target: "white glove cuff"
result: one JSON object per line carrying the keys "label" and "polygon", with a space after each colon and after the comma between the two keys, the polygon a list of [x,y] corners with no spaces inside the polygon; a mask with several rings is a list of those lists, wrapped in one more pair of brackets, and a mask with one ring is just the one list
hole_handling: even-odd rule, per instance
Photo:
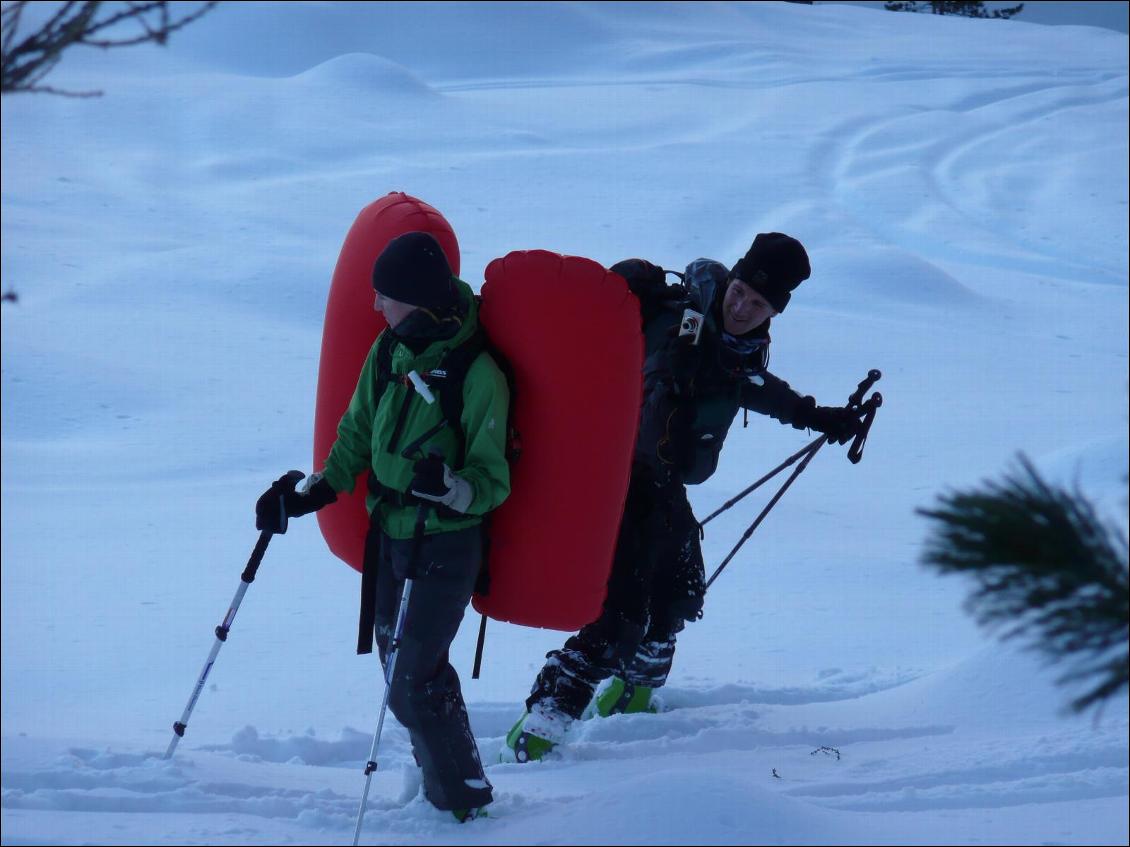
{"label": "white glove cuff", "polygon": [[470,506],[474,496],[474,492],[471,483],[445,468],[445,484],[449,486],[449,491],[442,502],[451,509],[462,514],[466,512]]}

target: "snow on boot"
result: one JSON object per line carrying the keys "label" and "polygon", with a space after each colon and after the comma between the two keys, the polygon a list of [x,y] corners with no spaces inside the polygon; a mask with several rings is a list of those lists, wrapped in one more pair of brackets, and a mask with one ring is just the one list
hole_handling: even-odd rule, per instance
{"label": "snow on boot", "polygon": [[506,740],[499,757],[500,762],[514,762],[521,763],[540,760],[556,746],[553,742],[525,731],[524,726],[530,714],[526,712],[511,729],[507,735]]}
{"label": "snow on boot", "polygon": [[634,685],[618,677],[613,677],[608,685],[596,697],[596,713],[603,718],[613,714],[656,713],[658,708],[652,703],[652,687]]}
{"label": "snow on boot", "polygon": [[549,753],[564,736],[567,719],[558,716],[554,713],[541,710],[536,707],[533,713],[527,712],[516,722],[507,735],[505,744],[501,752],[500,761],[522,763],[541,760]]}

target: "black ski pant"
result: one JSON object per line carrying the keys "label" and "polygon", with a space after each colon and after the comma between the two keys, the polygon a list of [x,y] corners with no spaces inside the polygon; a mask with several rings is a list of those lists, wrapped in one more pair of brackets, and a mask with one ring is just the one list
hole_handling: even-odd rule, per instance
{"label": "black ski pant", "polygon": [[600,682],[615,674],[633,685],[657,688],[664,684],[672,666],[676,637],[688,620],[698,619],[706,590],[698,524],[693,515],[683,485],[677,482],[659,483],[646,467],[634,466],[602,616],[566,641],[562,649],[550,652],[526,702],[528,710],[539,704],[574,719],[579,718]]}
{"label": "black ski pant", "polygon": [[492,787],[485,776],[470,725],[457,673],[448,660],[448,650],[457,632],[474,587],[482,559],[482,531],[481,527],[424,536],[415,567],[410,571],[413,541],[392,539],[374,527],[366,542],[366,557],[377,556],[376,606],[376,639],[382,666],[387,665],[388,654],[406,576],[414,579],[389,696],[389,705],[395,717],[408,731],[417,764],[422,768],[425,794],[431,803],[441,810],[472,808],[492,802]]}

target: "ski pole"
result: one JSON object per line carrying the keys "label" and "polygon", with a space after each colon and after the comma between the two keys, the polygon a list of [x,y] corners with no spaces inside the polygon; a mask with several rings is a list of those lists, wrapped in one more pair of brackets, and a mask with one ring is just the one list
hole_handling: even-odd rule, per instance
{"label": "ski pole", "polygon": [[[876,392],[866,403],[862,403],[862,396],[882,375],[877,369],[872,369],[849,398],[848,407],[857,409],[866,414],[860,429],[848,451],[849,459],[854,463],[858,463],[862,457],[862,451],[877,409],[882,403],[882,396]],[[818,438],[798,451],[754,483],[730,499],[699,523],[700,528],[731,508],[770,479],[814,450],[822,439]]]}
{"label": "ski pole", "polygon": [[825,439],[821,436],[784,461],[773,470],[769,472],[757,481],[729,500],[699,523],[701,528],[718,516],[731,508],[763,484],[803,457],[819,448],[819,444]]}
{"label": "ski pole", "polygon": [[[764,477],[718,509],[700,524],[700,528],[782,470],[803,457],[801,462],[749,527],[735,546],[705,584],[708,589],[761,523],[767,515],[828,439],[825,434],[795,454]],[[881,377],[881,371],[872,368],[849,397],[847,407],[866,416],[849,450],[849,459],[854,463],[858,463],[862,457],[862,450],[877,410],[882,404],[882,396],[877,391],[864,403],[863,396]]]}
{"label": "ski pole", "polygon": [[780,499],[793,482],[807,466],[811,460],[827,441],[827,436],[822,436],[806,449],[807,453],[801,462],[745,532],[739,541],[707,581],[705,586],[707,590],[737,553]]}
{"label": "ski pole", "polygon": [[373,773],[378,769],[377,752],[390,696],[391,687],[394,681],[397,658],[407,615],[409,600],[413,585],[412,575],[418,562],[428,507],[422,504],[418,508],[412,547],[409,562],[408,575],[405,579],[385,669],[385,688],[377,725],[374,735],[368,760],[364,771],[366,778],[363,794],[358,812],[353,841],[354,847],[358,844]]}
{"label": "ski pole", "polygon": [[260,535],[241,577],[241,581],[233,600],[222,622],[215,630],[215,640],[201,673],[180,719],[173,724],[174,734],[164,756],[165,760],[171,758],[187,727],[188,721],[203,689],[205,682],[226,639],[247,589],[254,579],[272,535],[270,531],[264,530]]}

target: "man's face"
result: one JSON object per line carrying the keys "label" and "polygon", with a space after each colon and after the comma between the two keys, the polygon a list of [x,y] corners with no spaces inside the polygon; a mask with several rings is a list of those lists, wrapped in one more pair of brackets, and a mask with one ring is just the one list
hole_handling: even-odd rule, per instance
{"label": "man's face", "polygon": [[383,314],[390,328],[394,328],[418,307],[393,300],[376,291],[374,305],[374,309]]}
{"label": "man's face", "polygon": [[777,314],[768,301],[741,279],[735,277],[730,283],[724,296],[722,307],[724,328],[730,334],[736,336],[743,335]]}

